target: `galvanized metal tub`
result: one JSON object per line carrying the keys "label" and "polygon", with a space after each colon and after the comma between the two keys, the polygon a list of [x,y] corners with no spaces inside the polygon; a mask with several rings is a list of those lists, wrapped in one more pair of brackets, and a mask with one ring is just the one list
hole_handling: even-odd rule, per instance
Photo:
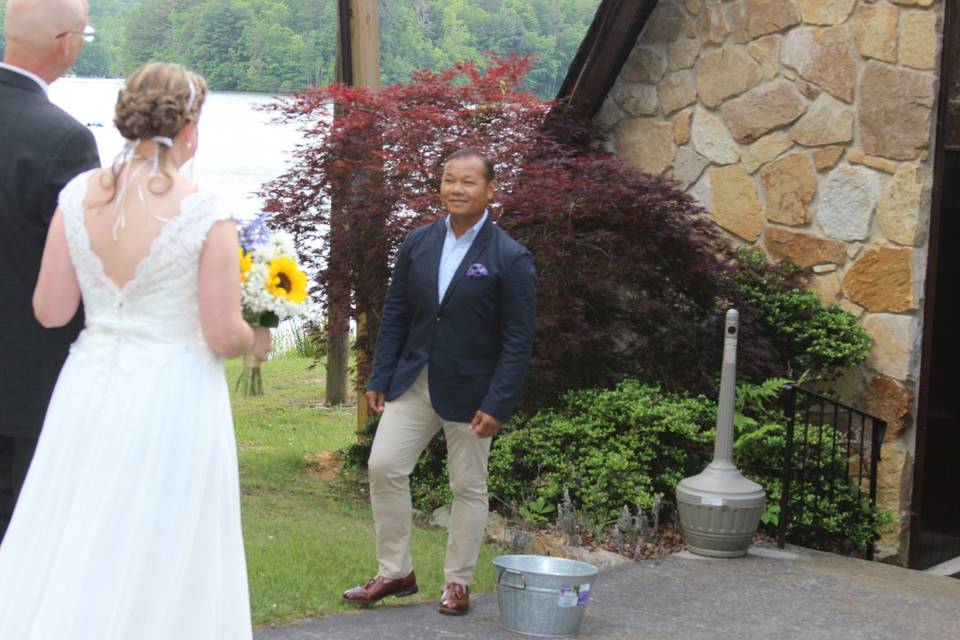
{"label": "galvanized metal tub", "polygon": [[566,559],[532,555],[510,555],[494,557],[497,591],[501,625],[508,630],[525,635],[544,637],[566,637],[574,635],[579,631],[591,589],[599,570],[589,563]]}

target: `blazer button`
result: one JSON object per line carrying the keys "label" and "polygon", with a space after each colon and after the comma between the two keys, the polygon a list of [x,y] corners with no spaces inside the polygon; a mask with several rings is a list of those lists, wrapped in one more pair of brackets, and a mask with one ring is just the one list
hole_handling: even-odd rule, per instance
{"label": "blazer button", "polygon": [[442,318],[439,316],[437,317],[436,317],[435,321],[439,323],[439,321],[440,323]]}

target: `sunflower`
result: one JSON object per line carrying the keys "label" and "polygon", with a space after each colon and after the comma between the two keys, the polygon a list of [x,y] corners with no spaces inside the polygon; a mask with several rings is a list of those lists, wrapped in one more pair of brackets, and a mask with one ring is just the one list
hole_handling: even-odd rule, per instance
{"label": "sunflower", "polygon": [[285,256],[281,256],[268,263],[268,275],[265,286],[266,290],[276,297],[295,303],[301,303],[307,298],[307,275],[299,269],[294,259]]}
{"label": "sunflower", "polygon": [[253,260],[251,255],[244,252],[243,247],[238,247],[240,263],[241,277],[242,282],[246,282],[248,276],[253,264]]}

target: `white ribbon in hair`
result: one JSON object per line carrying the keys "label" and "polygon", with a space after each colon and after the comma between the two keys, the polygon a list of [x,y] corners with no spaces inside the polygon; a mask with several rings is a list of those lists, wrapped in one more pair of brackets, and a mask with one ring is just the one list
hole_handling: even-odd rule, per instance
{"label": "white ribbon in hair", "polygon": [[[112,233],[114,240],[118,239],[119,231],[125,228],[125,208],[124,203],[130,183],[142,170],[144,165],[140,165],[126,175],[116,195],[115,218]],[[127,164],[136,157],[135,150],[140,141],[128,140],[121,151],[114,160],[113,165],[115,176]],[[172,148],[174,140],[165,136],[155,136],[151,138],[155,143],[154,155],[152,159],[150,177],[155,176],[159,172],[160,150],[160,145]],[[141,203],[145,203],[142,187],[138,185],[137,190]],[[167,220],[157,217],[161,220]]]}
{"label": "white ribbon in hair", "polygon": [[188,77],[189,95],[186,111],[189,113],[193,105],[196,98],[196,88],[194,82]]}

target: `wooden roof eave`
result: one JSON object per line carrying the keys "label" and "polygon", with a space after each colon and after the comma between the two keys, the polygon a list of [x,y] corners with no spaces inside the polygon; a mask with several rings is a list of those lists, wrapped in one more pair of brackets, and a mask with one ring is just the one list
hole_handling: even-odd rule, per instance
{"label": "wooden roof eave", "polygon": [[657,0],[602,0],[593,21],[572,62],[557,97],[558,105],[571,108],[583,115],[593,117],[599,110],[618,77],[623,66],[633,49],[640,34],[657,4]]}

